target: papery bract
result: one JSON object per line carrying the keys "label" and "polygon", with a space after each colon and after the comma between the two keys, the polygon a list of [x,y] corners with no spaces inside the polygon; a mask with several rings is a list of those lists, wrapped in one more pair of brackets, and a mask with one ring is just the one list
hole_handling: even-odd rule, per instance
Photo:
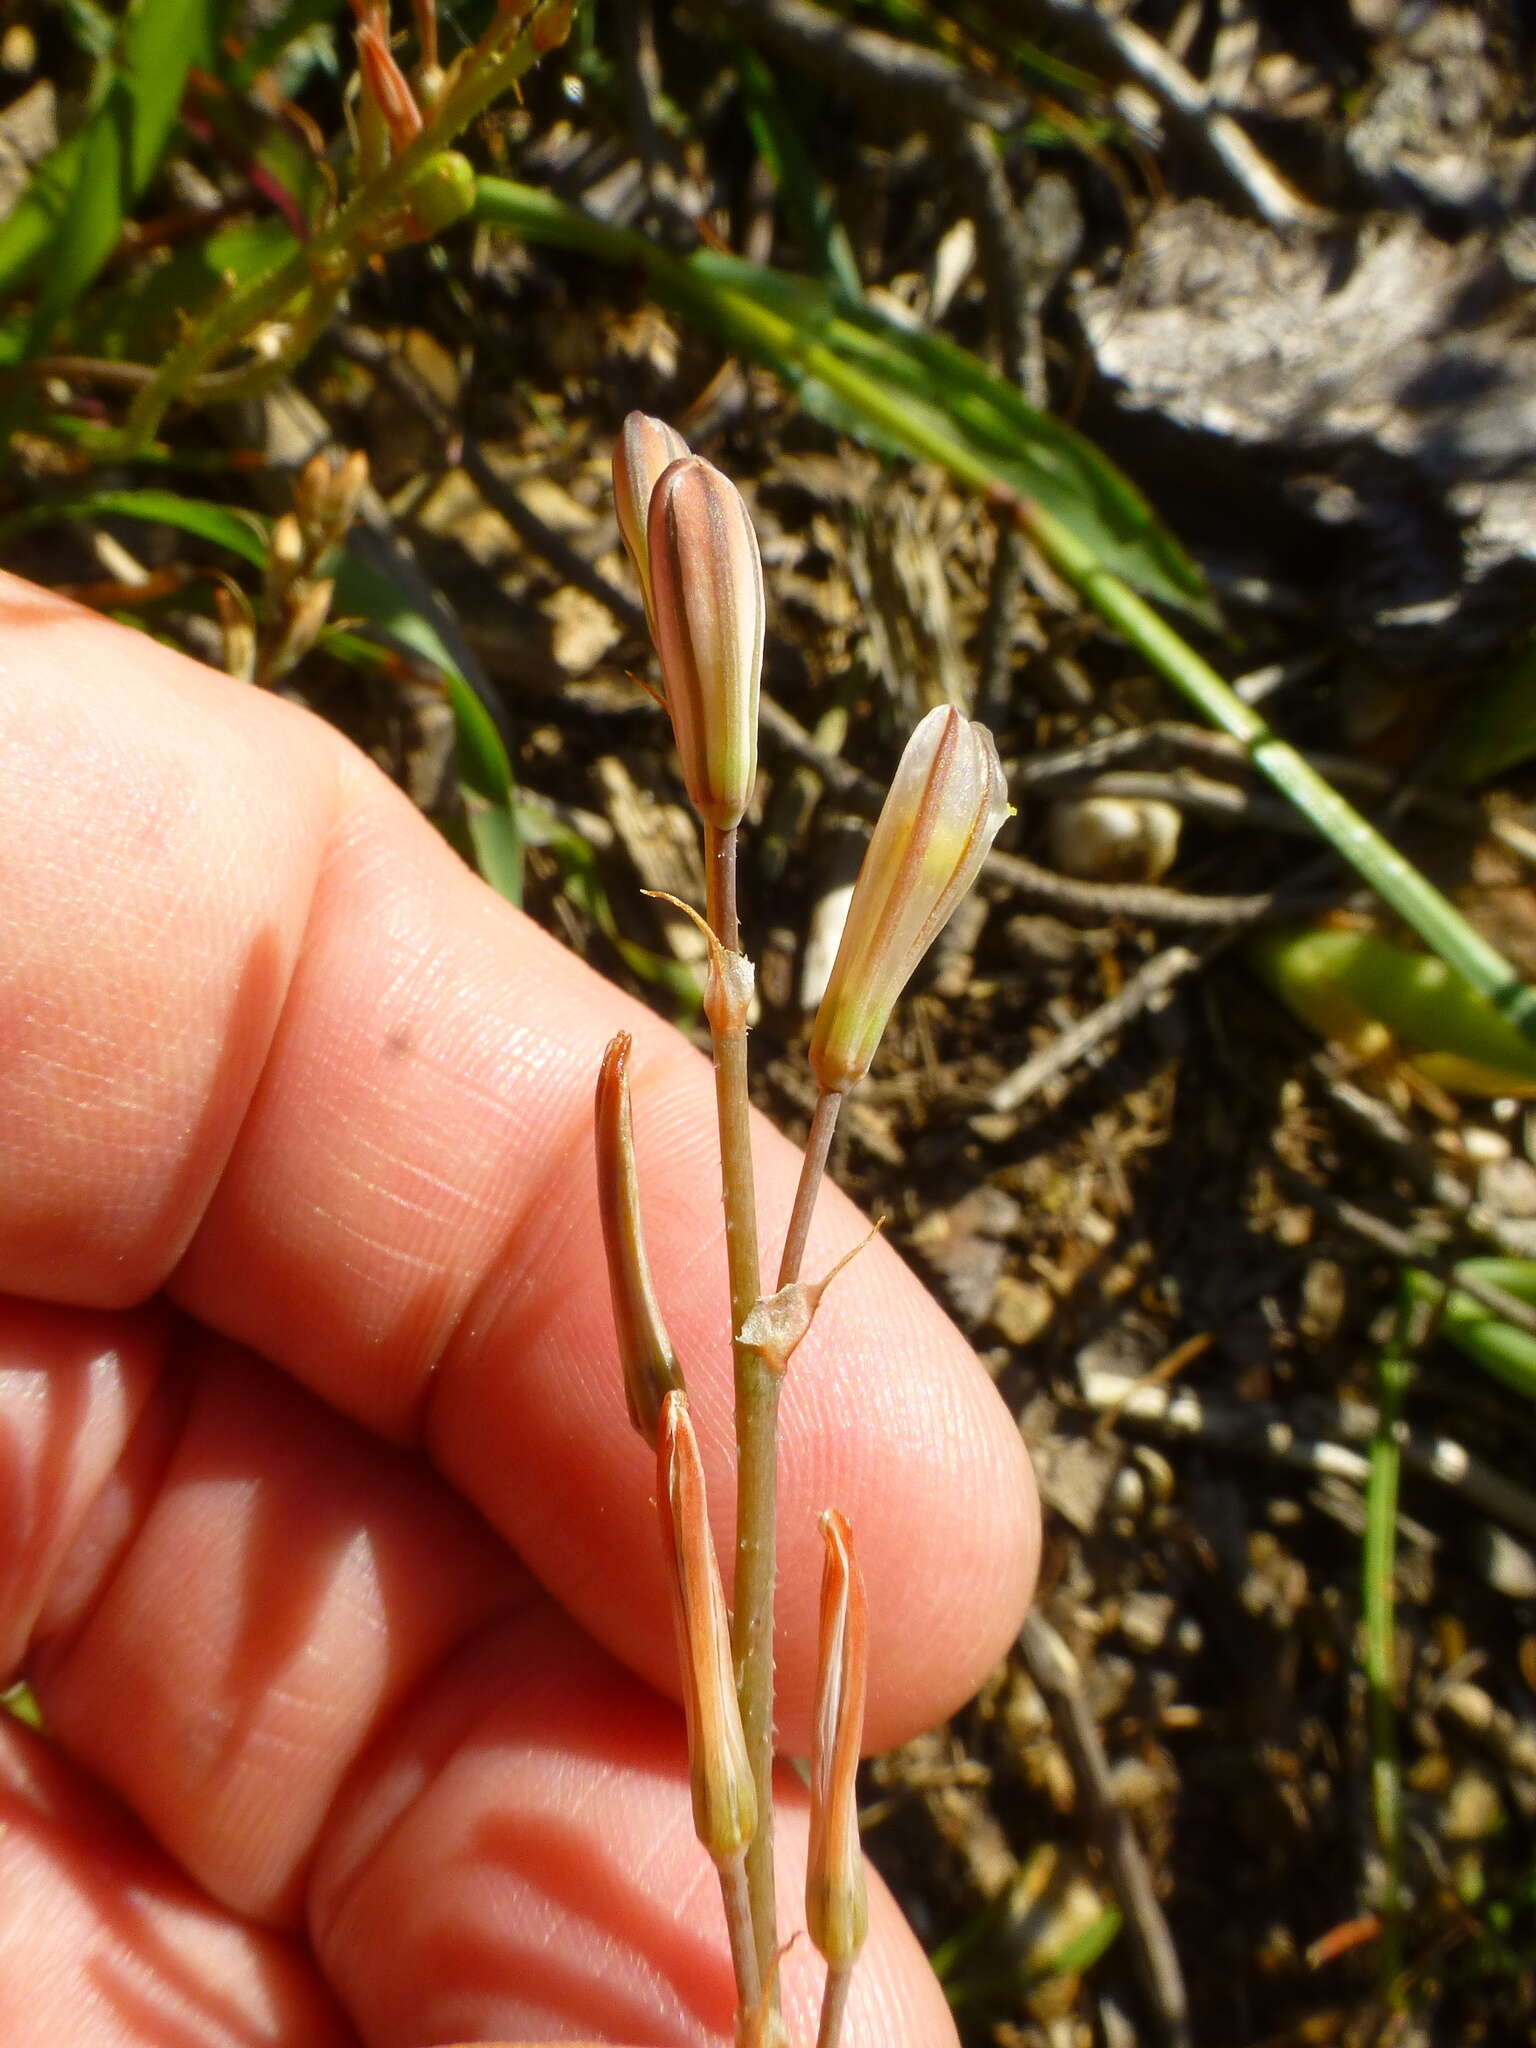
{"label": "papery bract", "polygon": [[836,960],[814,1024],[809,1059],[819,1085],[828,1092],[846,1092],[867,1072],[896,1000],[919,961],[974,882],[995,834],[1009,813],[1004,777],[991,734],[952,708],[940,707],[923,718],[907,744],[863,860]]}

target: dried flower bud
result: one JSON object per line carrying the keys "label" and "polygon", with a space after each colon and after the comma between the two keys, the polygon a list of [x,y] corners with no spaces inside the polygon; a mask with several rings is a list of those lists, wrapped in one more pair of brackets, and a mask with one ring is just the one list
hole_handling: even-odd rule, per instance
{"label": "dried flower bud", "polygon": [[647,620],[654,638],[654,627],[647,533],[647,517],[652,493],[664,470],[690,452],[685,439],[666,423],[634,410],[626,418],[613,450],[612,466],[615,507],[620,530],[640,582]]}
{"label": "dried flower bud", "polygon": [[723,832],[740,823],[755,782],[759,691],[765,620],[763,577],[757,541],[744,501],[730,480],[699,456],[686,456],[667,467],[652,492],[647,521],[647,542],[652,588],[653,625],[683,778],[694,809],[706,823]]}
{"label": "dried flower bud", "polygon": [[847,1091],[866,1073],[897,998],[926,950],[974,882],[997,830],[1009,813],[1004,778],[990,732],[942,706],[925,716],[907,744],[863,861],[833,971],[814,1023],[809,1059],[819,1084],[826,1091]]}
{"label": "dried flower bud", "polygon": [[368,479],[368,456],[358,449],[336,463],[326,452],[317,453],[303,467],[294,485],[294,510],[313,556],[318,558],[342,542],[350,526]]}
{"label": "dried flower bud", "polygon": [[326,624],[334,589],[331,579],[320,579],[313,582],[294,585],[288,593],[285,618],[273,649],[264,666],[263,679],[269,687],[289,673],[312,648]]}
{"label": "dried flower bud", "polygon": [[292,512],[284,513],[275,521],[271,531],[265,573],[265,594],[269,603],[275,605],[282,602],[303,568],[306,553],[303,534],[299,521]]}
{"label": "dried flower bud", "polygon": [[703,1470],[684,1394],[672,1390],[663,1401],[658,1442],[658,1504],[663,1546],[671,1584],[687,1728],[694,1821],[699,1840],[718,1865],[736,1860],[753,1836],[757,1817],[756,1793],[743,1732],[734,1680],[729,1625],[708,1519]]}
{"label": "dried flower bud", "polygon": [[818,1523],[826,1546],[819,1612],[818,1673],[811,1768],[811,1812],[806,1891],[807,1926],[813,1943],[832,1968],[847,1968],[859,1954],[867,1931],[867,1896],[859,1838],[855,1781],[862,1737],[867,1667],[867,1613],[862,1579],[853,1553],[851,1529],[842,1513],[829,1508]]}
{"label": "dried flower bud", "polygon": [[610,1290],[630,1421],[654,1449],[662,1403],[668,1391],[683,1388],[682,1375],[656,1301],[643,1238],[634,1151],[627,1068],[632,1040],[623,1032],[608,1043],[596,1089],[595,1126],[598,1192]]}

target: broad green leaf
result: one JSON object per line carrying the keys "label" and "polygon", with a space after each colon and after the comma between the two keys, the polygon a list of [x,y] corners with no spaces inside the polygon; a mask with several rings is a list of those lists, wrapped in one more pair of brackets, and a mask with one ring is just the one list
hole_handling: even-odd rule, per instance
{"label": "broad green leaf", "polygon": [[1536,1094],[1536,1046],[1494,1005],[1439,958],[1410,950],[1370,931],[1308,929],[1259,934],[1248,943],[1247,956],[1256,970],[1293,1011],[1319,1033],[1366,1059],[1389,1050],[1409,1059],[1433,1081],[1452,1092],[1494,1097]]}
{"label": "broad green leaf", "polygon": [[207,501],[188,498],[164,488],[146,487],[113,489],[90,488],[50,498],[0,522],[0,541],[30,529],[64,521],[115,516],[134,518],[172,527],[230,550],[255,567],[263,567],[267,554],[266,528],[256,515]]}
{"label": "broad green leaf", "polygon": [[72,325],[72,344],[81,351],[114,360],[153,364],[178,339],[184,319],[197,319],[231,279],[240,285],[274,267],[294,247],[294,238],[276,213],[233,222],[200,241],[186,244],[155,265],[134,268],[125,276],[99,288],[78,306]]}

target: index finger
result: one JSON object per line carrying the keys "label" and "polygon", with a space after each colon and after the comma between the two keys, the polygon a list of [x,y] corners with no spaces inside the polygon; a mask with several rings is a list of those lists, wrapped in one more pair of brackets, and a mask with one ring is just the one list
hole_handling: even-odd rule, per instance
{"label": "index finger", "polygon": [[[630,1029],[643,1193],[660,1291],[690,1382],[724,1557],[729,1557],[729,1333],[709,1071],[673,1030],[607,985],[482,885],[382,775],[318,720],[8,578],[0,582],[0,864],[0,1289],[92,1306],[126,1305],[160,1290],[387,1436],[418,1441],[588,1628],[644,1676],[672,1688],[670,1623],[652,1522],[650,1457],[626,1422],[602,1272],[590,1152],[591,1084],[606,1037]],[[883,1746],[940,1717],[971,1691],[1009,1640],[1032,1584],[1038,1520],[1020,1436],[969,1349],[889,1248],[875,1244],[836,1285],[793,1365],[782,1412],[780,1723],[791,1748],[805,1742],[817,1574],[816,1510],[835,1501],[858,1528],[872,1612],[869,1741]],[[786,1219],[796,1163],[783,1139],[758,1129],[760,1212],[769,1245]],[[814,1273],[861,1232],[851,1206],[827,1191],[805,1269]]]}

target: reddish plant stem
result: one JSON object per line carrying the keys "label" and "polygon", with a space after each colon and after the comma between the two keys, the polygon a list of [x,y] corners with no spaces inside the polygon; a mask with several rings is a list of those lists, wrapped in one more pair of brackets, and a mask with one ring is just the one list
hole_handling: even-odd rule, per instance
{"label": "reddish plant stem", "polygon": [[820,1183],[823,1176],[843,1097],[841,1091],[823,1090],[818,1097],[803,1158],[801,1173],[776,1284],[780,1290],[798,1280]]}

